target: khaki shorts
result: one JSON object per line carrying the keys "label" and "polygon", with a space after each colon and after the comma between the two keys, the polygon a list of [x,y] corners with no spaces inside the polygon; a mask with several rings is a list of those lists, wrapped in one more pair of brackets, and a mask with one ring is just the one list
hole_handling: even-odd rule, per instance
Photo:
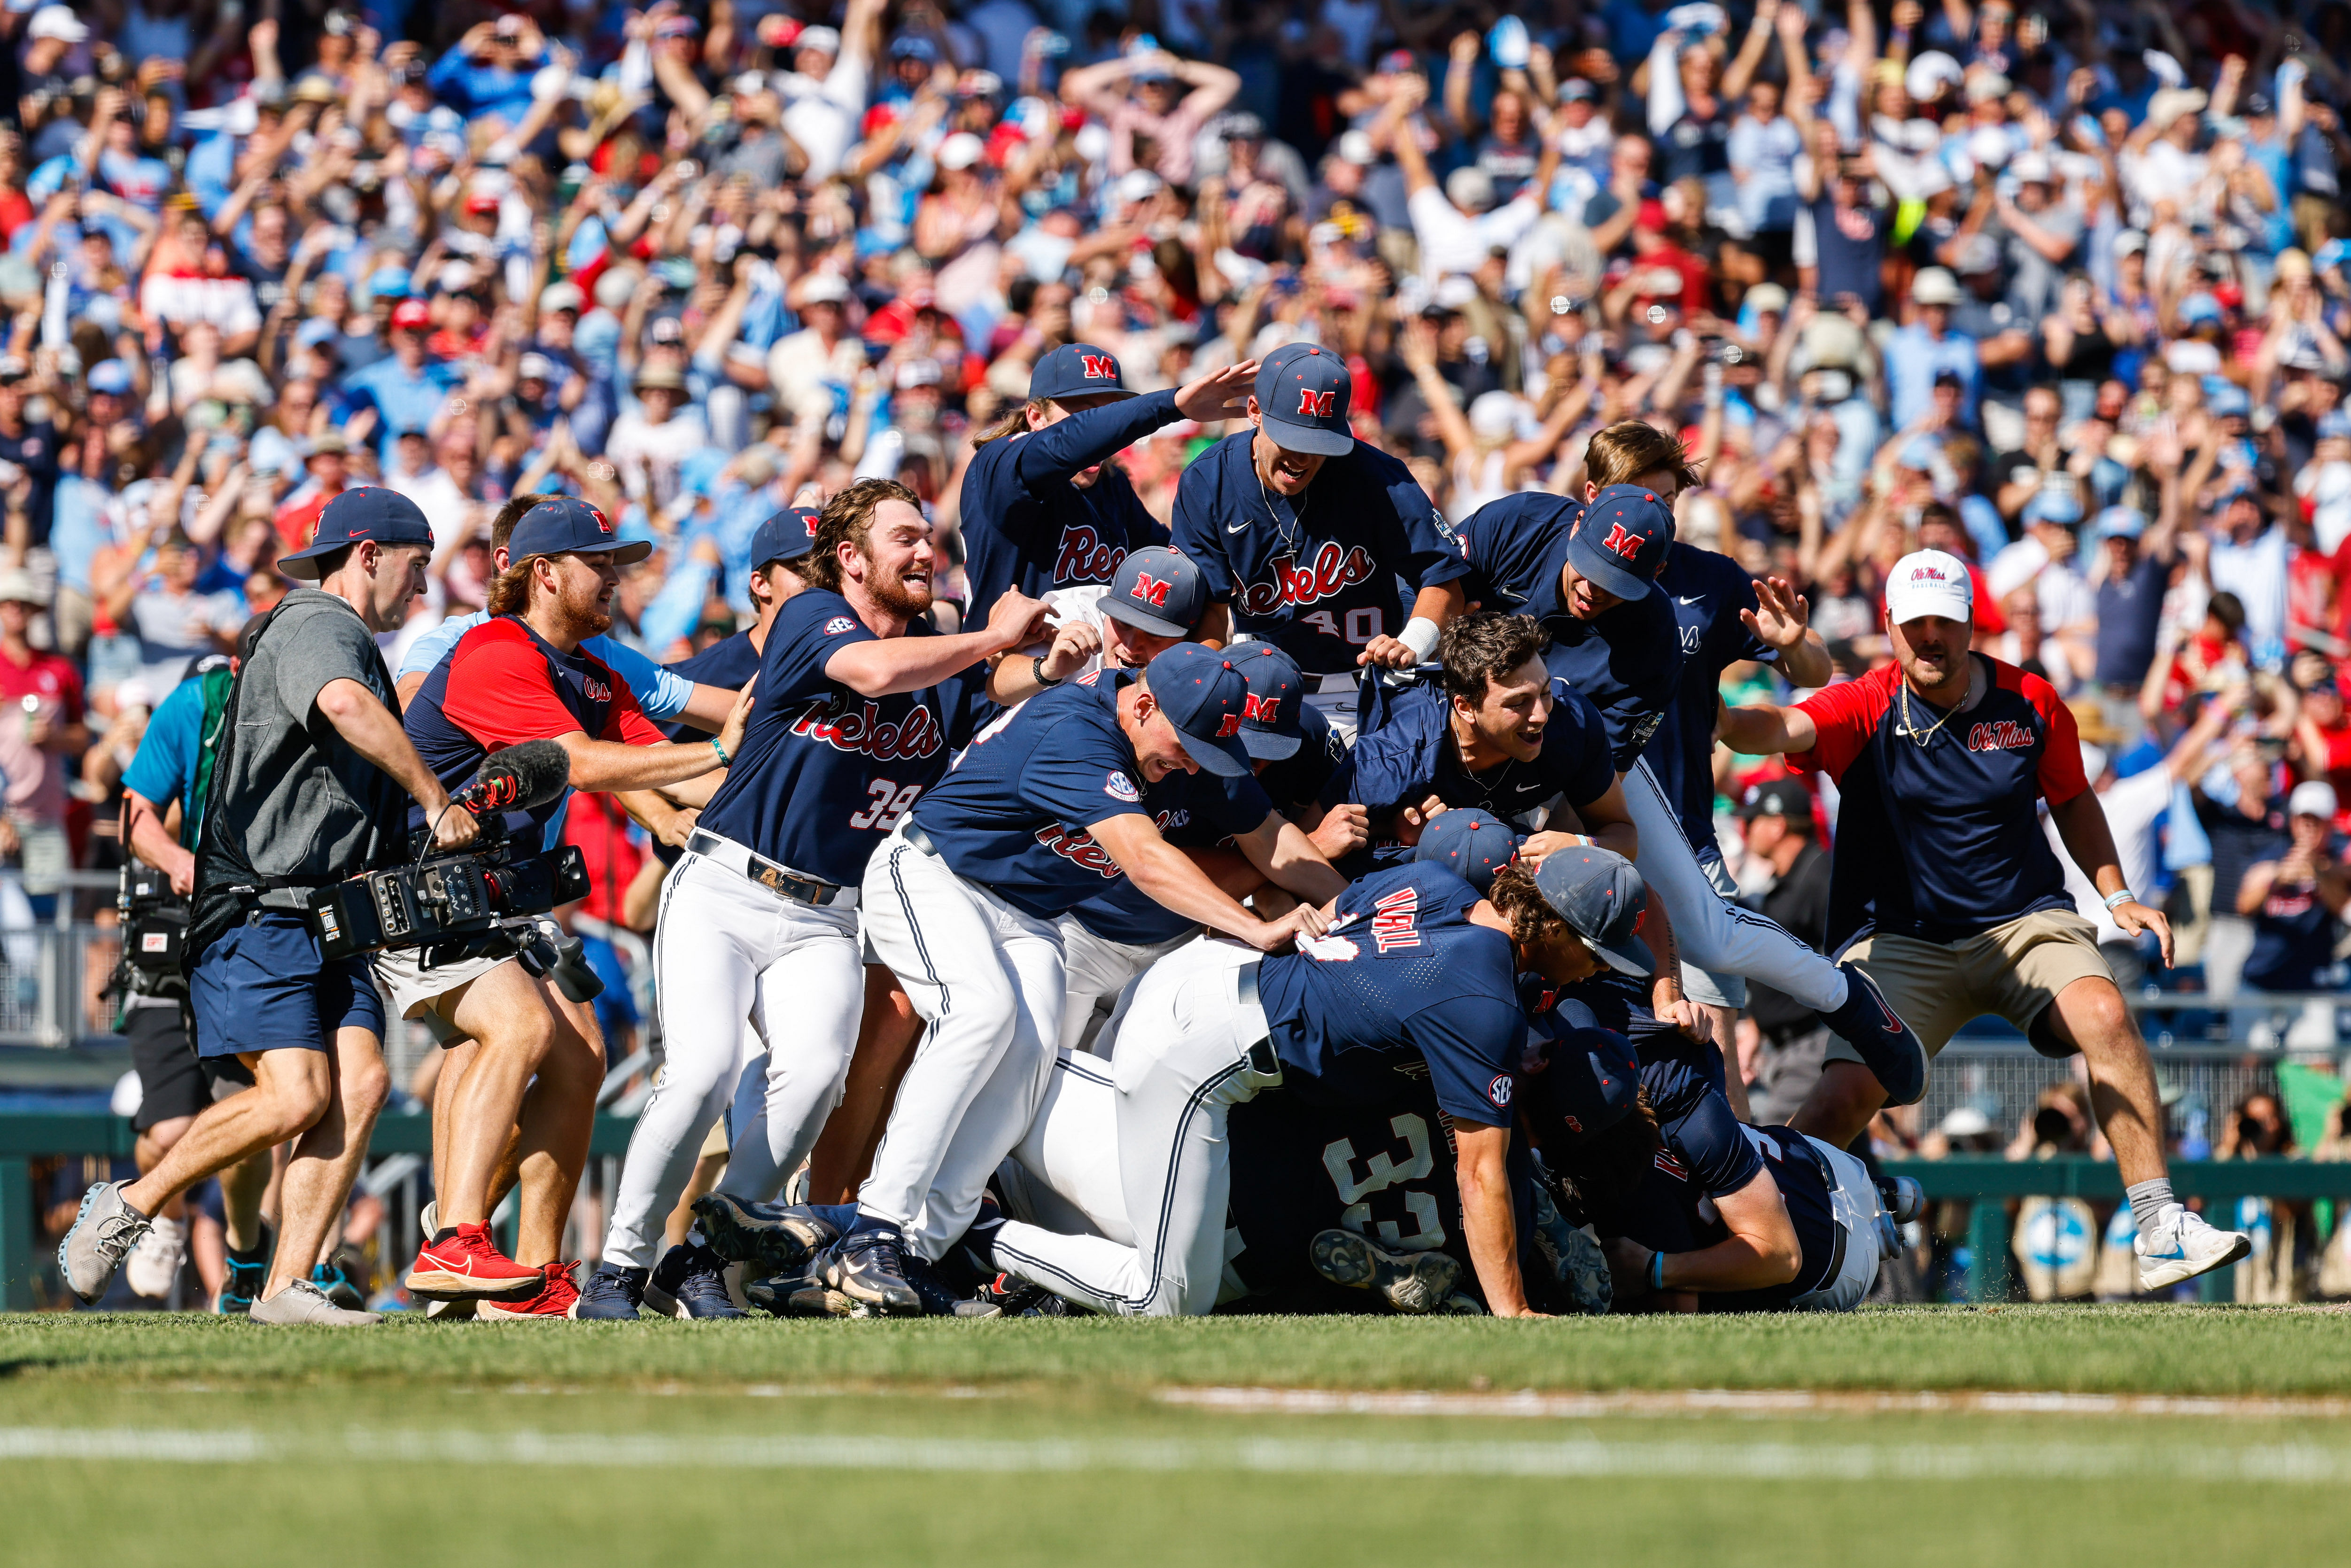
{"label": "khaki shorts", "polygon": [[[2097,946],[2095,925],[2072,911],[2043,911],[2027,915],[1970,937],[1942,945],[1898,936],[1874,936],[1854,945],[1846,953],[1921,1040],[1931,1060],[1959,1028],[1979,1016],[1998,1015],[2025,1033],[2036,1051],[2046,1056],[2073,1055],[2032,1027],[2064,988],[2082,978],[2115,979]],[[1832,1035],[1824,1060],[1861,1061],[1848,1043]]]}
{"label": "khaki shorts", "polygon": [[392,993],[393,1013],[402,1019],[421,1019],[438,1043],[445,1046],[461,1038],[442,1008],[435,1003],[504,963],[515,962],[513,956],[474,958],[437,965],[427,971],[418,963],[424,948],[381,949],[371,956],[378,980]]}

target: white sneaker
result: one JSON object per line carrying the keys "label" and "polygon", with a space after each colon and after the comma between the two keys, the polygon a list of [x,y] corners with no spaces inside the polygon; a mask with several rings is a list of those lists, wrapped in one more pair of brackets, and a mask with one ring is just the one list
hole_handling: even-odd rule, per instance
{"label": "white sneaker", "polygon": [[2139,1260],[2140,1284],[2143,1291],[2159,1291],[2245,1258],[2252,1250],[2252,1239],[2246,1234],[2218,1229],[2178,1202],[2165,1205],[2153,1226],[2139,1232],[2133,1244]]}
{"label": "white sneaker", "polygon": [[128,1283],[137,1295],[150,1299],[166,1299],[186,1259],[187,1228],[183,1222],[159,1217],[133,1247],[126,1260],[125,1273]]}

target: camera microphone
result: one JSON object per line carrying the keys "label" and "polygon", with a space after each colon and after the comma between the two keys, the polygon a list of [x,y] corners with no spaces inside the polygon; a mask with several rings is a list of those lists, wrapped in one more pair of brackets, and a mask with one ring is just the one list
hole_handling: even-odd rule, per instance
{"label": "camera microphone", "polygon": [[568,787],[571,759],[560,743],[551,739],[534,739],[504,748],[484,759],[473,782],[455,793],[452,801],[478,815],[510,810],[531,810],[555,802]]}

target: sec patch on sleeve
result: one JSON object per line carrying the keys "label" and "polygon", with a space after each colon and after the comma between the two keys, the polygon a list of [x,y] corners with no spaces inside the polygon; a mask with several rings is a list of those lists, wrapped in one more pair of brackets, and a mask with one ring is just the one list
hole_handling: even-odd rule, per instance
{"label": "sec patch on sleeve", "polygon": [[1113,799],[1129,803],[1139,802],[1139,791],[1135,784],[1122,771],[1113,770],[1108,773],[1105,783],[1105,792]]}
{"label": "sec patch on sleeve", "polygon": [[1508,1106],[1512,1096],[1513,1080],[1507,1074],[1494,1076],[1488,1087],[1487,1096],[1497,1108]]}
{"label": "sec patch on sleeve", "polygon": [[835,616],[829,620],[822,628],[825,635],[838,635],[845,633],[854,629],[857,623],[852,618],[846,616]]}

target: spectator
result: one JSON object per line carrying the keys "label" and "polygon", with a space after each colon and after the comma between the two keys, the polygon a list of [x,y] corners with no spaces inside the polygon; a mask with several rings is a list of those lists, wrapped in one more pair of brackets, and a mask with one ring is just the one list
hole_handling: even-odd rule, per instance
{"label": "spectator", "polygon": [[[2334,956],[2351,897],[2351,879],[2333,851],[2338,799],[2330,784],[2310,779],[2295,786],[2287,804],[2289,844],[2282,856],[2247,866],[2237,894],[2236,911],[2252,921],[2252,946],[2242,970],[2242,985],[2251,991],[2312,992],[2333,988],[2339,968]],[[2285,1038],[2288,1045],[2326,1047],[2334,1044],[2335,1030],[2332,1000],[2311,1003]]]}

